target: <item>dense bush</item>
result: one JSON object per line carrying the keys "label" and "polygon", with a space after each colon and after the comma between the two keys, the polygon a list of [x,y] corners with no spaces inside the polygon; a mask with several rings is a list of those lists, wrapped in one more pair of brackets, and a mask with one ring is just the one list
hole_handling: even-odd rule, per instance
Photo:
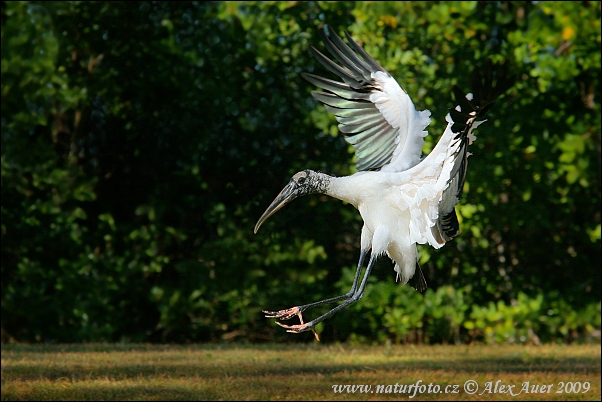
{"label": "dense bush", "polygon": [[[516,298],[507,303],[502,300],[490,301],[485,305],[472,304],[472,298],[462,289],[456,289],[448,285],[442,286],[435,290],[430,289],[422,296],[408,287],[401,288],[393,283],[381,282],[372,284],[362,302],[341,315],[347,315],[348,326],[339,326],[346,332],[338,334],[341,338],[364,342],[376,340],[383,342],[442,343],[482,342],[493,343],[526,343],[591,341],[600,335],[601,303],[594,303],[581,307],[570,306],[556,291],[546,295],[540,293],[531,298],[520,291]],[[346,289],[352,282],[351,269],[339,284],[341,289]]]}
{"label": "dense bush", "polygon": [[419,108],[433,111],[425,152],[431,149],[445,125],[444,116],[453,103],[450,88],[454,83],[469,89],[469,71],[482,66],[486,58],[509,60],[518,83],[493,107],[486,123],[478,129],[460,213],[462,234],[440,250],[422,247],[419,256],[431,289],[424,295],[395,284],[390,262],[380,261],[364,299],[319,327],[324,341],[351,339],[436,342],[490,341],[499,342],[574,341],[600,332],[600,3],[548,2],[337,3],[307,2],[144,3],[138,2],[2,2],[2,247],[2,337],[22,341],[120,341],[312,340],[311,333],[293,337],[263,318],[260,310],[283,308],[347,292],[358,253],[361,218],[351,206],[320,196],[307,197],[282,210],[253,236],[253,224],[293,172],[307,168],[344,176],[353,172],[351,151],[339,135],[335,121],[308,93],[315,88],[300,79],[300,71],[326,73],[310,55],[309,44],[322,48],[319,32],[325,22],[341,33],[345,28],[404,86]]}

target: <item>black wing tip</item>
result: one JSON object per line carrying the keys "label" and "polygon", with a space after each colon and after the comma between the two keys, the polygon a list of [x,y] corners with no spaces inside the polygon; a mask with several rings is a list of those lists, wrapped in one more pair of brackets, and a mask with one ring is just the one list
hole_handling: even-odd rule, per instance
{"label": "black wing tip", "polygon": [[[445,215],[438,223],[440,227],[441,232],[446,236],[445,241],[449,241],[450,240],[459,234],[459,221],[454,207],[451,212]],[[461,196],[463,186],[458,188],[458,193],[457,197],[460,198]]]}
{"label": "black wing tip", "polygon": [[492,59],[488,57],[485,67],[481,69],[476,69],[473,71],[472,80],[473,100],[471,101],[476,107],[477,112],[481,112],[481,110],[492,104],[496,99],[510,89],[514,85],[515,77],[510,73],[509,68],[510,64],[507,59],[499,63],[494,63]]}
{"label": "black wing tip", "polygon": [[[509,71],[509,63],[506,59],[499,63],[495,63],[489,57],[484,68],[475,68],[472,73],[471,80],[471,86],[473,98],[470,102],[478,113],[484,107],[494,102],[500,96],[511,88],[515,82],[515,77]],[[466,101],[463,91],[455,84],[452,88],[457,101],[461,103]]]}
{"label": "black wing tip", "polygon": [[452,91],[460,110],[450,107],[449,112],[454,124],[451,130],[455,133],[467,134],[468,124],[470,119],[481,117],[490,110],[495,100],[513,86],[515,81],[513,76],[509,74],[509,63],[505,60],[501,63],[495,64],[489,57],[484,68],[478,68],[474,70],[471,78],[472,84],[472,99],[469,100],[463,91],[456,85],[452,85]]}
{"label": "black wing tip", "polygon": [[408,284],[417,290],[418,292],[423,293],[427,290],[428,287],[424,276],[421,268],[417,260],[416,262],[416,269],[414,275],[408,280]]}

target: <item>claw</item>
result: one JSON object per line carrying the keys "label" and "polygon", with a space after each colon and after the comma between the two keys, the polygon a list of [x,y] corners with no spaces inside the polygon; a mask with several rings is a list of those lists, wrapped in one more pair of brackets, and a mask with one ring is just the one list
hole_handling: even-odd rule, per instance
{"label": "claw", "polygon": [[289,326],[279,323],[277,320],[276,323],[287,330],[287,332],[298,333],[310,330],[314,333],[315,338],[320,341],[319,337],[317,333],[313,327],[309,327],[305,324],[303,319],[302,314],[298,306],[292,308],[276,311],[272,311],[264,310],[262,311],[265,315],[266,318],[278,318],[281,320],[287,320],[295,316],[298,316],[300,320],[301,325],[295,325]]}
{"label": "claw", "polygon": [[296,307],[295,307],[278,311],[270,311],[264,310],[262,311],[265,315],[266,318],[278,318],[281,320],[287,320],[293,317],[293,316],[300,315],[301,313],[298,306]]}
{"label": "claw", "polygon": [[311,328],[306,324],[290,325],[286,325],[281,323],[277,321],[276,324],[286,329],[288,331],[286,332],[295,333],[299,333],[310,330]]}
{"label": "claw", "polygon": [[284,328],[290,333],[299,333],[304,332],[310,330],[314,333],[315,338],[319,341],[320,341],[319,337],[317,333],[314,329],[313,326],[310,326],[309,323],[304,323],[303,320],[301,313],[298,313],[301,322],[301,324],[295,325],[286,325],[276,321],[276,324]]}
{"label": "claw", "polygon": [[[319,337],[317,333],[313,327],[311,327],[311,331],[312,331],[315,337],[318,342],[320,341]],[[298,314],[300,321],[300,322],[303,326],[304,322],[303,319],[302,314],[300,311]]]}

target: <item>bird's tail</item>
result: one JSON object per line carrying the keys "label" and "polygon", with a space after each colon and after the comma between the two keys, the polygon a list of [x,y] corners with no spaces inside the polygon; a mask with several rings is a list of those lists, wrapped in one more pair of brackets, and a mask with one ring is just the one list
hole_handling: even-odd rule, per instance
{"label": "bird's tail", "polygon": [[[416,263],[414,271],[411,275],[407,272],[402,272],[402,268],[396,263],[394,269],[397,274],[397,280],[401,280],[402,284],[407,283],[421,293],[424,293],[428,287],[424,275],[420,266],[416,258]],[[404,270],[407,271],[407,269]]]}
{"label": "bird's tail", "polygon": [[424,276],[421,268],[417,260],[416,263],[416,267],[414,275],[408,280],[408,284],[414,288],[420,293],[424,293],[428,287]]}

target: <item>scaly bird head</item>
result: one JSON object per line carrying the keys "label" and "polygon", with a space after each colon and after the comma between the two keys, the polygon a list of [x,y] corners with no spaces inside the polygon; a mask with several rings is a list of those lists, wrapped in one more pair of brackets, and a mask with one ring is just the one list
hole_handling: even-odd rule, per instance
{"label": "scaly bird head", "polygon": [[263,222],[287,204],[296,198],[306,194],[323,193],[328,185],[328,176],[316,172],[311,170],[305,170],[295,174],[288,183],[281,191],[259,219],[254,229],[255,234]]}

